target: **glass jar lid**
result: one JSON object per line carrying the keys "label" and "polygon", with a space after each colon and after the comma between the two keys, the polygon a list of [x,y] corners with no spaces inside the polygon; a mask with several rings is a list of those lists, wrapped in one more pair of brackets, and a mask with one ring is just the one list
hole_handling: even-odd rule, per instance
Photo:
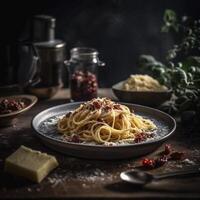
{"label": "glass jar lid", "polygon": [[70,54],[71,54],[71,58],[74,59],[88,59],[97,58],[99,53],[98,52],[96,49],[87,47],[78,47],[71,49]]}

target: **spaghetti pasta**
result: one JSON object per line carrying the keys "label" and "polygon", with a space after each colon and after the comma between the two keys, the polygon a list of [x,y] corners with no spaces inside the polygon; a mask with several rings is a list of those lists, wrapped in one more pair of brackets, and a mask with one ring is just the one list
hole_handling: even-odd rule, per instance
{"label": "spaghetti pasta", "polygon": [[132,140],[132,141],[140,134],[145,134],[148,136],[152,131],[156,129],[156,125],[150,120],[134,114],[127,106],[116,103],[106,98],[97,98],[82,104],[76,109],[72,112],[68,113],[62,118],[58,122],[57,127],[59,132],[63,134],[69,140],[74,136],[80,142],[94,142],[98,144],[104,144],[108,142],[116,142]]}

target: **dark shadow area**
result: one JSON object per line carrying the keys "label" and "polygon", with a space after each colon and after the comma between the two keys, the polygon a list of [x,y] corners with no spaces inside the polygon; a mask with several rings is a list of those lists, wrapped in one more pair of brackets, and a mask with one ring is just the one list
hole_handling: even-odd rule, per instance
{"label": "dark shadow area", "polygon": [[[106,189],[113,192],[122,193],[133,193],[148,192],[157,193],[155,192],[162,193],[178,193],[182,194],[185,193],[185,194],[190,193],[199,192],[197,186],[194,187],[193,190],[189,189],[183,189],[183,188],[176,185],[169,187],[170,186],[166,187],[166,186],[162,184],[160,185],[148,184],[144,186],[140,186],[129,183],[123,182],[124,181],[120,181],[115,183],[109,184],[106,185],[105,188]],[[191,175],[184,175],[184,176],[174,179],[170,179],[173,181],[177,183],[177,181],[187,180],[187,177],[190,177],[191,179]]]}
{"label": "dark shadow area", "polygon": [[134,193],[141,192],[143,188],[144,187],[134,185],[132,184],[127,183],[123,182],[116,182],[118,183],[114,183],[106,185],[105,188],[111,191],[117,192],[120,193]]}
{"label": "dark shadow area", "polygon": [[5,190],[13,189],[17,190],[18,189],[26,187],[32,187],[36,185],[37,185],[37,184],[20,177],[16,177],[7,173],[6,173],[2,171],[0,173],[0,179],[5,181],[1,181],[0,184],[0,190],[7,189]]}
{"label": "dark shadow area", "polygon": [[[69,58],[69,50],[76,46],[88,46],[96,48],[100,53],[100,59],[106,62],[106,67],[100,70],[99,78],[101,87],[109,87],[115,83],[125,79],[132,73],[137,73],[139,70],[137,66],[137,62],[139,54],[150,54],[154,56],[159,60],[164,61],[167,50],[172,46],[174,39],[171,34],[165,34],[160,32],[163,18],[164,9],[172,9],[176,11],[178,15],[188,15],[195,18],[199,17],[199,1],[181,0],[148,1],[144,0],[90,0],[60,0],[59,2],[55,0],[45,0],[41,2],[30,0],[31,1],[17,2],[15,6],[12,1],[3,1],[0,10],[0,20],[1,26],[0,41],[0,45],[6,43],[14,43],[18,40],[26,39],[30,37],[30,22],[33,16],[37,14],[44,14],[56,17],[56,38],[63,39],[66,43],[66,58]],[[65,70],[63,76],[64,82],[67,87],[67,75]],[[8,13],[5,18],[4,13]]]}

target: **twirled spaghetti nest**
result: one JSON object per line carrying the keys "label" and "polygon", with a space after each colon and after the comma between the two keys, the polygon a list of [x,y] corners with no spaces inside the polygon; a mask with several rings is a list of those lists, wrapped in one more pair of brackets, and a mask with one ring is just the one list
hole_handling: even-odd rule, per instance
{"label": "twirled spaghetti nest", "polygon": [[156,125],[150,120],[134,114],[127,106],[116,103],[106,98],[97,98],[82,104],[76,109],[72,112],[66,114],[63,118],[58,121],[57,127],[59,132],[63,134],[67,139],[72,138],[72,136],[76,136],[80,142],[94,142],[98,144],[103,144],[107,142],[116,142],[123,141],[134,140],[138,134],[147,134],[156,129]]}

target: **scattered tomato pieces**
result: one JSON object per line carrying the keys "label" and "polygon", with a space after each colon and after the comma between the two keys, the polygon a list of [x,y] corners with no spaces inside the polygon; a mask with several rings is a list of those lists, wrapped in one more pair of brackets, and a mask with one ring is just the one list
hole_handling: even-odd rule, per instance
{"label": "scattered tomato pieces", "polygon": [[142,161],[142,166],[146,168],[147,169],[152,169],[163,166],[164,164],[168,162],[168,160],[183,160],[183,159],[185,155],[185,153],[184,152],[172,151],[172,149],[171,145],[167,144],[166,144],[163,152],[161,152],[160,156],[158,158],[152,159],[154,158],[148,159],[150,158],[144,158]]}
{"label": "scattered tomato pieces", "polygon": [[150,159],[146,158],[142,160],[142,163],[143,167],[150,169],[153,169],[154,168],[156,164],[154,159]]}
{"label": "scattered tomato pieces", "polygon": [[140,133],[136,135],[134,141],[136,143],[142,142],[148,140],[146,139],[154,137],[154,133]]}

